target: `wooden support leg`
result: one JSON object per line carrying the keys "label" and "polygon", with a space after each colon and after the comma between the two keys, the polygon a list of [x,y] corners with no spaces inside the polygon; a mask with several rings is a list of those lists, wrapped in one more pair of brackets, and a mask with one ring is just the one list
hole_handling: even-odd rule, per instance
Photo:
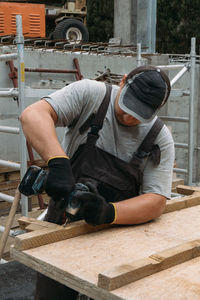
{"label": "wooden support leg", "polygon": [[14,199],[11,207],[7,221],[4,232],[3,233],[0,242],[0,260],[1,260],[6,244],[9,234],[9,232],[11,228],[16,212],[19,202],[21,195],[18,189],[18,187],[16,190]]}

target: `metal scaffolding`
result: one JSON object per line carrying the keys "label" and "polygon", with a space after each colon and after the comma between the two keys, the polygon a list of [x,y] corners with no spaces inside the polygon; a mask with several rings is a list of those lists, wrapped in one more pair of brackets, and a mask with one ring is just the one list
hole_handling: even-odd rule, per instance
{"label": "metal scaffolding", "polygon": [[[159,117],[167,121],[182,122],[187,122],[189,127],[188,132],[188,143],[175,143],[175,147],[179,148],[188,149],[188,157],[187,168],[185,169],[174,168],[174,172],[182,174],[186,174],[188,176],[188,180],[187,184],[192,186],[193,182],[193,157],[195,148],[194,139],[194,101],[195,89],[196,55],[196,38],[193,37],[191,40],[191,45],[190,60],[184,64],[179,65],[159,66],[166,70],[181,68],[181,69],[177,74],[171,81],[171,86],[173,86],[185,73],[189,71],[190,75],[190,85],[189,92],[182,92],[182,96],[190,96],[189,107],[189,118],[183,117],[161,116]],[[179,92],[177,96],[181,95]],[[172,92],[173,95],[173,89]]]}
{"label": "metal scaffolding", "polygon": [[[13,53],[0,55],[0,60],[8,61],[13,59],[17,60],[18,66],[18,88],[14,89],[12,88],[8,90],[2,89],[0,87],[0,97],[9,97],[11,96],[18,97],[19,107],[19,115],[23,111],[25,107],[24,102],[25,88],[24,53],[24,38],[22,32],[22,19],[21,15],[17,15],[16,18],[17,32],[16,41],[17,49],[17,53]],[[20,170],[20,175],[21,179],[22,179],[27,169],[27,161],[26,140],[22,130],[21,124],[19,128],[15,127],[0,126],[0,132],[4,133],[15,134],[19,134],[20,146],[20,163],[21,164],[5,160],[0,160],[0,166],[11,168],[15,170]],[[21,211],[23,216],[28,216],[28,198],[21,194]],[[8,202],[12,203],[15,198],[6,194],[0,193],[0,199],[4,200]],[[0,230],[1,231],[5,230],[1,225]]]}
{"label": "metal scaffolding", "polygon": [[[172,89],[170,94],[174,97],[179,96],[190,96],[189,107],[189,117],[165,116],[159,116],[162,120],[166,121],[181,122],[188,123],[189,127],[188,132],[188,143],[175,143],[175,148],[182,148],[188,150],[188,161],[186,169],[174,168],[175,173],[185,174],[188,176],[188,180],[187,184],[192,186],[193,180],[193,157],[195,148],[194,141],[194,101],[195,89],[196,53],[196,38],[193,37],[191,40],[191,50],[190,54],[189,61],[181,64],[167,65],[161,65],[156,67],[165,70],[180,70],[170,82],[172,88],[176,82],[182,78],[186,72],[190,72],[190,86],[189,90],[178,90]],[[141,54],[141,46],[139,43],[137,46],[137,66],[144,64]]]}

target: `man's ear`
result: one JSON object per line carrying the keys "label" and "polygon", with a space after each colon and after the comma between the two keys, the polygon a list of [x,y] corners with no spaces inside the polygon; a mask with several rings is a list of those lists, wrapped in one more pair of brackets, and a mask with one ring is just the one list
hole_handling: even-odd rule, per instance
{"label": "man's ear", "polygon": [[121,80],[119,86],[120,84],[120,88],[123,88],[124,85],[127,77],[127,74],[125,74]]}

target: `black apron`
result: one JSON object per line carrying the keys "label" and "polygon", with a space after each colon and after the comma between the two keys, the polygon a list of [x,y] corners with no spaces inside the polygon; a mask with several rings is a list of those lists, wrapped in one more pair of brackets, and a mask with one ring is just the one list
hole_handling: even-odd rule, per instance
{"label": "black apron", "polygon": [[[100,194],[108,201],[119,201],[133,197],[138,195],[141,183],[142,183],[142,172],[144,160],[145,158],[150,157],[156,166],[160,161],[160,149],[154,142],[163,125],[160,119],[157,119],[138,149],[133,155],[132,160],[128,163],[101,149],[96,146],[96,142],[99,136],[99,131],[103,126],[103,122],[110,101],[111,87],[112,86],[106,85],[106,94],[96,115],[93,114],[80,128],[80,133],[82,133],[90,127],[90,131],[88,134],[86,143],[79,146],[78,150],[76,151],[71,160],[72,169],[77,182],[91,181],[97,188]],[[70,288],[59,283],[39,273],[38,272],[37,277],[35,300],[55,300],[68,299],[73,300],[77,299],[78,293]],[[50,198],[48,210],[44,220],[58,224],[63,224],[63,212],[55,208],[55,202]]]}
{"label": "black apron", "polygon": [[109,104],[112,87],[106,84],[106,94],[102,102],[96,115],[93,114],[81,127],[79,130],[81,134],[90,127],[90,130],[88,134],[86,143],[79,146],[77,150],[71,159],[72,170],[77,183],[78,182],[92,181],[96,186],[99,192],[108,202],[110,201],[114,202],[130,198],[138,195],[142,181],[142,177],[144,161],[148,156],[152,160],[156,166],[160,161],[160,151],[159,146],[154,144],[155,139],[163,126],[163,122],[158,118],[155,122],[136,152],[134,153],[130,162],[126,162],[119,158],[103,150],[96,146],[96,142],[99,137],[99,131],[103,128],[103,123]]}

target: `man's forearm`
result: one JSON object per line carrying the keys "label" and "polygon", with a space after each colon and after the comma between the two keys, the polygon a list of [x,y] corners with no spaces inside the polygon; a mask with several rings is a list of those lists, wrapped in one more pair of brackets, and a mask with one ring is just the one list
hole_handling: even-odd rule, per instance
{"label": "man's forearm", "polygon": [[122,201],[115,203],[116,211],[116,217],[115,224],[139,224],[147,222],[160,216],[163,212],[165,208],[166,201],[165,197],[157,194],[149,193],[147,194],[143,194],[139,196]]}
{"label": "man's forearm", "polygon": [[23,131],[28,141],[42,158],[46,161],[51,157],[62,155],[66,155],[60,144],[57,137],[55,128],[54,119],[51,114],[48,110],[49,106],[45,101],[39,101],[28,107],[25,110],[20,117],[21,124],[22,124]]}

